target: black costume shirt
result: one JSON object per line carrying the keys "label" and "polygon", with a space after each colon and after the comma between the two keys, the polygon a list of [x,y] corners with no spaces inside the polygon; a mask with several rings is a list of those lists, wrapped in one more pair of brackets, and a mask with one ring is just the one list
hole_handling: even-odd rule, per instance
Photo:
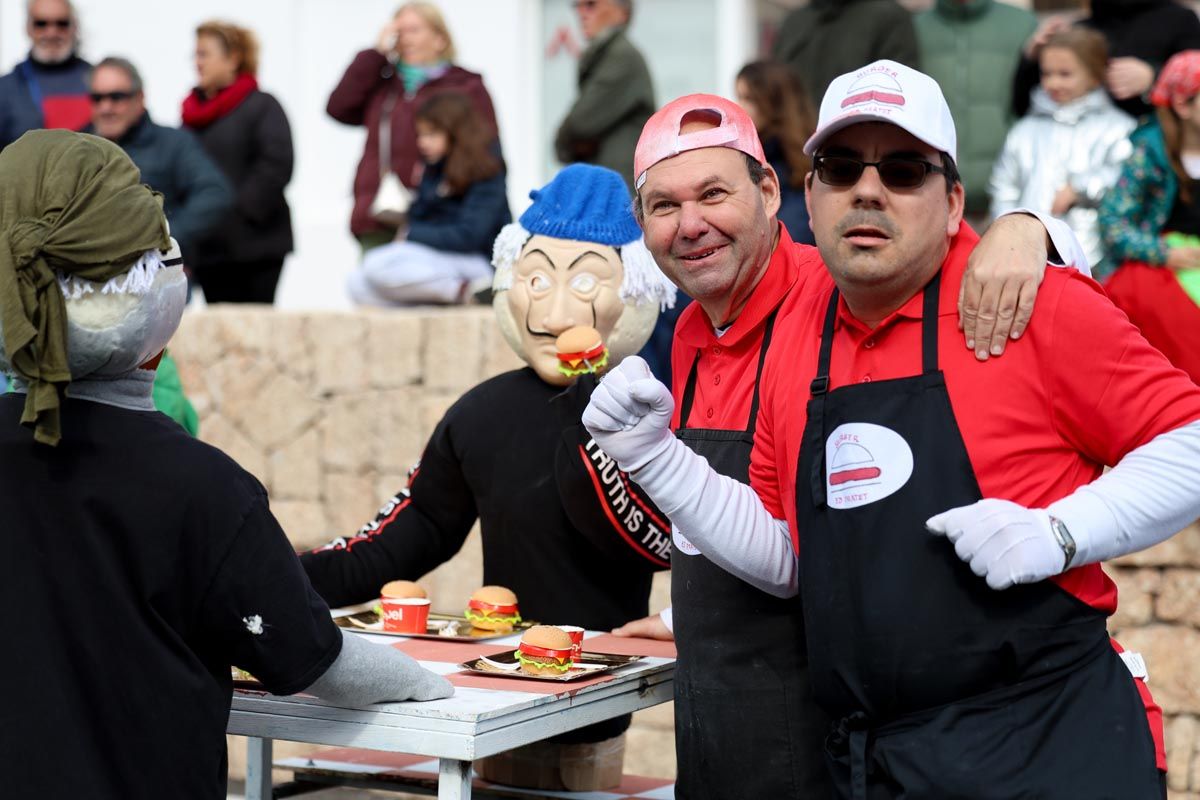
{"label": "black costume shirt", "polygon": [[224,736],[231,699],[231,664],[252,672],[275,694],[295,693],[319,678],[340,652],[341,639],[269,509],[264,487],[221,452],[192,438],[166,416],[69,398],[63,403],[63,441],[55,448],[35,443],[30,431],[18,424],[25,397],[0,395],[0,522],[6,555],[0,562],[0,597],[5,617],[6,649],[0,664],[0,682],[7,690],[0,717],[0,796],[17,798],[224,799],[227,767]]}
{"label": "black costume shirt", "polygon": [[[481,523],[485,583],[505,585],[518,595],[522,617],[552,624],[571,624],[604,631],[647,614],[652,572],[670,566],[670,528],[662,514],[593,442],[579,421],[595,383],[588,375],[564,389],[543,382],[531,368],[498,375],[472,388],[453,405],[435,429],[407,488],[389,501],[357,535],[300,557],[316,590],[334,607],[374,599],[385,582],[398,578],[417,579],[457,554],[477,518]],[[433,598],[435,609],[452,611],[468,598]]]}

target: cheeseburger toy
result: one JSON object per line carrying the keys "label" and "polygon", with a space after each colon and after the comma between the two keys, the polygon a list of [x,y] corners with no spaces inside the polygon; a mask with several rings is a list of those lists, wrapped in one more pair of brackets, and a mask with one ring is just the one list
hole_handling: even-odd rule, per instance
{"label": "cheeseburger toy", "polygon": [[523,634],[515,655],[521,666],[521,671],[527,674],[555,676],[564,674],[573,666],[572,655],[573,641],[566,631],[554,626],[538,625],[531,628]]}
{"label": "cheeseburger toy", "polygon": [[380,590],[380,598],[403,599],[426,599],[428,596],[425,590],[418,584],[414,582],[406,580],[396,580],[386,583]]}
{"label": "cheeseburger toy", "polygon": [[464,615],[476,628],[504,632],[512,631],[515,625],[522,621],[519,613],[517,596],[510,590],[501,586],[484,586],[474,592],[469,600]]}
{"label": "cheeseburger toy", "polygon": [[608,352],[598,331],[589,326],[576,326],[566,330],[556,339],[556,349],[559,362],[558,368],[561,373],[569,377],[574,377],[585,374],[599,372],[607,366]]}
{"label": "cheeseburger toy", "polygon": [[[669,567],[671,534],[668,521],[587,434],[579,421],[598,379],[594,374],[563,374],[556,341],[565,332],[580,325],[593,330],[608,351],[607,368],[643,348],[662,306],[672,304],[675,291],[643,245],[625,182],[617,172],[576,163],[563,169],[549,184],[531,193],[532,203],[495,241],[494,309],[504,338],[527,366],[490,377],[461,396],[437,424],[406,489],[398,493],[356,534],[301,557],[314,588],[334,607],[371,600],[386,580],[424,575],[457,554],[477,521],[481,524],[483,583],[508,587],[520,598],[520,615],[536,619],[567,619],[591,630],[608,630],[646,615],[653,572]],[[620,750],[628,716],[572,732],[547,746],[564,757],[595,747],[589,756],[602,761]],[[522,785],[558,789],[526,774],[518,762],[528,753],[522,748],[476,763],[483,775],[503,774]],[[580,344],[582,353],[598,343],[593,338]]]}

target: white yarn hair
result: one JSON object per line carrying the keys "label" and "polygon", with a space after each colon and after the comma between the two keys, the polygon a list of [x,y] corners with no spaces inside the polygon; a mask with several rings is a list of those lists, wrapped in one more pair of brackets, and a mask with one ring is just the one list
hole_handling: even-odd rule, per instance
{"label": "white yarn hair", "polygon": [[56,275],[65,300],[77,300],[98,290],[102,294],[122,295],[127,294],[139,296],[147,294],[153,285],[155,276],[163,267],[163,254],[155,248],[144,252],[128,271],[110,279],[101,286],[95,282],[70,274],[60,272]]}
{"label": "white yarn hair", "polygon": [[[617,248],[623,265],[623,279],[619,294],[623,302],[638,305],[647,302],[657,302],[661,310],[673,308],[676,300],[676,288],[658,267],[641,237]],[[515,221],[505,226],[494,241],[492,263],[495,268],[493,291],[498,293],[512,288],[512,270],[524,246],[533,235]]]}

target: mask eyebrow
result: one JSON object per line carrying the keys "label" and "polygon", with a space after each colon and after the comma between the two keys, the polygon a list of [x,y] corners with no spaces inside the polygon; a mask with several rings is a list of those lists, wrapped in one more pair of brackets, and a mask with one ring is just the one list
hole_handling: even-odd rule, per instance
{"label": "mask eyebrow", "polygon": [[575,267],[580,261],[589,256],[594,256],[603,260],[604,256],[598,252],[589,250],[582,253],[578,256],[568,265],[567,270],[569,271]]}

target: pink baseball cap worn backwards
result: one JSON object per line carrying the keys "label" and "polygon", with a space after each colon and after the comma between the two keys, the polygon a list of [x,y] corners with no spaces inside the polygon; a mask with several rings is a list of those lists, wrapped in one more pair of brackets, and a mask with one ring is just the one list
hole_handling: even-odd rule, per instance
{"label": "pink baseball cap worn backwards", "polygon": [[[637,144],[634,157],[635,187],[639,189],[644,183],[648,169],[661,161],[692,150],[710,147],[725,147],[741,151],[765,165],[767,161],[753,121],[739,105],[722,97],[706,94],[693,94],[677,98],[656,111],[646,123]],[[689,117],[700,119],[709,118],[715,123],[714,127],[683,134],[679,131]]]}
{"label": "pink baseball cap worn backwards", "polygon": [[889,60],[879,60],[858,70],[841,75],[830,84],[821,103],[817,129],[805,144],[804,152],[811,156],[831,134],[857,123],[875,121],[896,125],[935,149],[945,152],[957,161],[955,124],[938,82],[917,70]]}

